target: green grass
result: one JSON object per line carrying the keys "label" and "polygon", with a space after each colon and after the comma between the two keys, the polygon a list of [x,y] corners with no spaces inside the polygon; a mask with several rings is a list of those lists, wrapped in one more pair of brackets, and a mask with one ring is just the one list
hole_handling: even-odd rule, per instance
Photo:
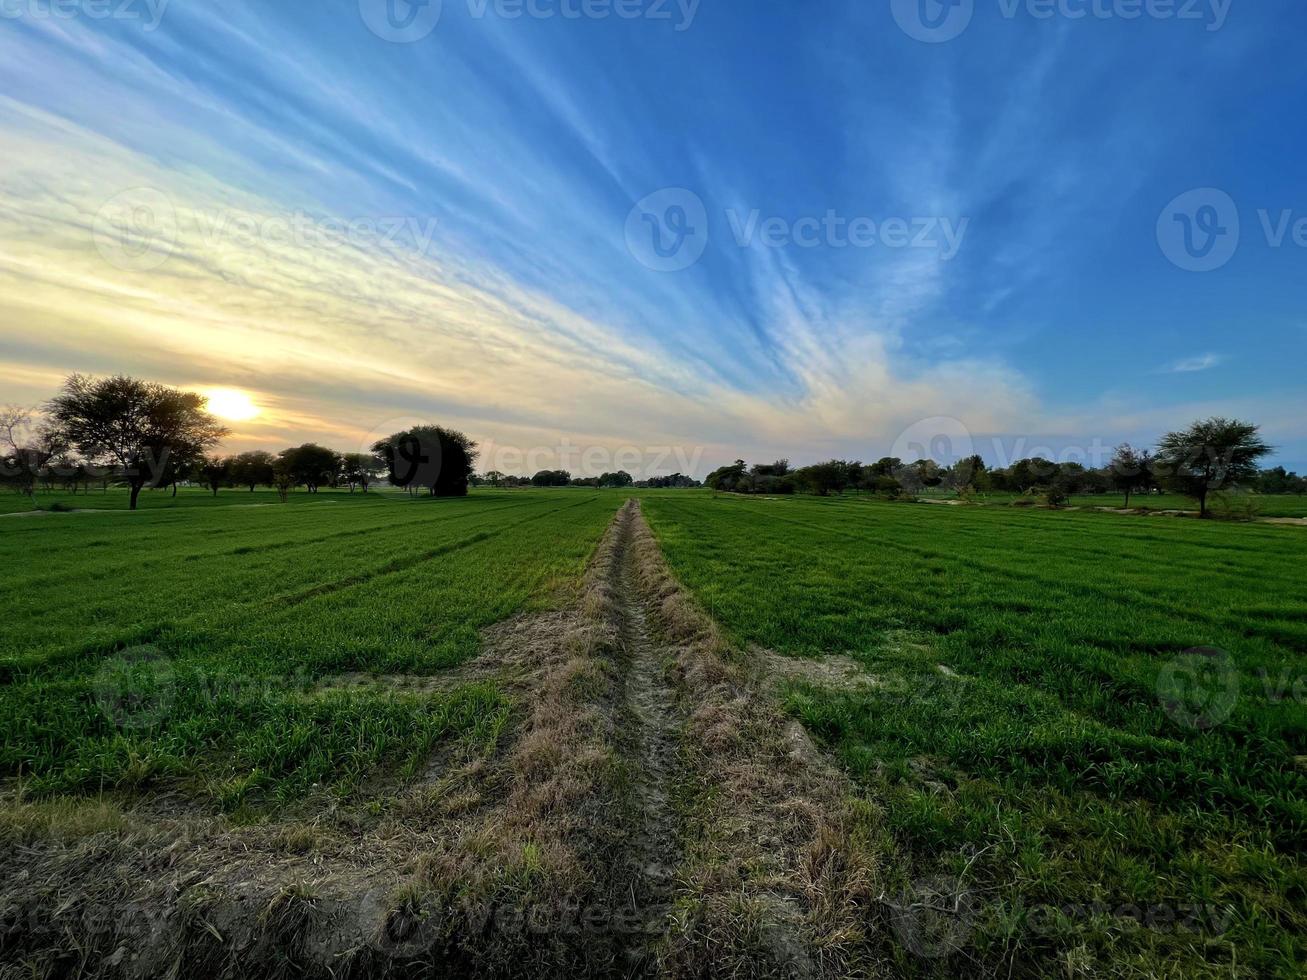
{"label": "green grass", "polygon": [[[963,950],[945,960],[920,959],[904,951],[901,969],[908,973],[1009,972],[1019,975],[1297,975],[1307,949],[1307,880],[1301,854],[1307,835],[1307,708],[1302,701],[1307,670],[1307,535],[1299,528],[1151,520],[1109,514],[879,503],[864,499],[752,499],[692,494],[649,494],[644,508],[675,572],[740,645],[758,644],[791,655],[851,654],[882,683],[850,692],[797,684],[787,688],[787,706],[837,757],[883,813],[892,843],[885,866],[900,886],[936,875],[959,877],[978,907]],[[1227,713],[1212,700],[1211,728],[1193,727],[1159,695],[1159,677],[1185,650],[1202,646],[1226,650],[1239,689]],[[1136,907],[1153,917],[1151,925],[1136,926]]]}
{"label": "green grass", "polygon": [[443,741],[463,739],[485,744],[502,729],[509,706],[492,684],[460,685],[438,695],[394,695],[377,688],[306,697],[305,688],[322,678],[345,673],[436,674],[475,655],[480,629],[520,611],[554,604],[571,594],[589,555],[620,501],[615,495],[565,491],[525,494],[482,492],[461,500],[301,495],[294,506],[214,508],[184,494],[187,505],[139,512],[6,518],[0,526],[0,602],[6,610],[0,661],[0,772],[21,778],[28,795],[89,792],[165,781],[230,806],[257,802],[286,803],[323,788],[349,794],[380,773],[410,774]]}
{"label": "green grass", "polygon": [[[1222,493],[1213,495],[1209,501],[1209,507],[1215,515],[1269,517],[1307,517],[1307,495],[1273,494]],[[1197,511],[1198,504],[1194,499],[1171,493],[1139,495],[1134,493],[1129,500],[1131,509],[1154,511]],[[1101,494],[1080,494],[1070,497],[1065,506],[1084,508],[1124,508],[1124,495],[1117,493]],[[1011,505],[1013,501],[1023,499],[1021,494],[991,491],[976,495],[976,503],[992,505]],[[950,491],[928,491],[920,496],[953,499],[957,495]]]}
{"label": "green grass", "polygon": [[[88,491],[40,490],[32,497],[11,492],[0,493],[0,515],[35,511],[100,510],[127,511],[129,507],[129,494],[118,486],[102,490],[98,485]],[[237,507],[281,505],[277,491],[261,488],[252,492],[242,488],[222,488],[216,497],[211,491],[197,487],[180,487],[175,497],[171,488],[142,490],[138,503],[138,510],[161,510],[217,507],[227,509]],[[342,501],[347,501],[356,506],[414,501],[406,492],[387,488],[382,490],[374,489],[365,495],[360,490],[352,494],[347,490],[323,490],[313,495],[301,489],[289,494],[287,506],[319,505]]]}

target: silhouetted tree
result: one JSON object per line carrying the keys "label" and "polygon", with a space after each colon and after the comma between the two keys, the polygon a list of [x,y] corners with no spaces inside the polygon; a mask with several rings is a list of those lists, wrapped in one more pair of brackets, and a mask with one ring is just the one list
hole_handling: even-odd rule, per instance
{"label": "silhouetted tree", "polygon": [[205,484],[216,497],[221,486],[229,480],[231,469],[231,460],[218,457],[206,457],[201,462],[198,468],[198,472]]}
{"label": "silhouetted tree", "polygon": [[270,453],[263,451],[253,451],[239,454],[230,460],[230,475],[234,483],[247,487],[251,493],[259,485],[272,486],[274,481],[274,467],[277,458]]}
{"label": "silhouetted tree", "polygon": [[281,451],[280,457],[295,485],[304,485],[309,493],[317,493],[321,485],[329,485],[335,480],[340,467],[340,456],[331,449],[312,443]]}
{"label": "silhouetted tree", "polygon": [[340,457],[340,471],[342,479],[349,485],[351,493],[359,486],[366,495],[371,484],[379,474],[385,472],[386,464],[374,453],[349,453]]}
{"label": "silhouetted tree", "polygon": [[392,485],[405,488],[426,487],[432,496],[466,496],[477,456],[476,443],[460,432],[438,426],[414,426],[373,444],[372,450],[383,462]]}
{"label": "silhouetted tree", "polygon": [[136,509],[140,490],[147,485],[157,485],[169,466],[197,459],[230,432],[206,411],[204,396],[124,376],[97,379],[73,374],[65,382],[61,393],[48,404],[48,413],[62,443],[75,448],[87,462],[111,464],[130,488],[130,509]]}

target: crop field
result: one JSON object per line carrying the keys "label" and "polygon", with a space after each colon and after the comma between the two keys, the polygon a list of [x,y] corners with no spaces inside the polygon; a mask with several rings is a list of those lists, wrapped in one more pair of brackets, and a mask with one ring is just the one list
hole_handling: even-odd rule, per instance
{"label": "crop field", "polygon": [[[885,817],[884,865],[905,894],[926,895],[959,915],[950,936],[973,971],[1006,973],[1014,962],[1043,975],[1294,975],[1307,955],[1307,879],[1301,857],[1307,834],[1307,705],[1304,700],[1307,640],[1307,539],[1298,529],[987,507],[927,507],[856,500],[712,498],[705,495],[649,495],[644,509],[674,573],[743,649],[811,664],[852,662],[851,670],[801,672],[782,686],[785,706],[838,760]],[[905,970],[957,975],[956,959],[901,964]]]}
{"label": "crop field", "polygon": [[7,625],[0,643],[0,765],[31,794],[95,791],[169,780],[227,805],[295,800],[319,785],[347,793],[378,768],[410,768],[444,739],[493,739],[505,706],[492,684],[461,685],[430,698],[396,698],[365,689],[306,699],[302,689],[326,678],[355,673],[430,675],[459,664],[477,652],[479,630],[525,609],[565,599],[619,501],[594,494],[482,494],[471,501],[298,495],[294,506],[214,508],[197,493],[181,497],[190,507],[123,513],[8,517],[0,528],[1,596]]}
{"label": "crop field", "polygon": [[[1296,976],[1307,950],[1307,664],[1307,535],[1302,528],[995,506],[931,506],[848,498],[752,498],[687,491],[570,490],[476,491],[462,500],[391,495],[222,493],[145,494],[140,512],[118,512],[123,493],[77,495],[77,511],[0,517],[4,633],[0,635],[0,832],[18,889],[0,892],[37,921],[80,914],[80,968],[93,973],[122,942],[119,911],[176,901],[174,966],[216,955],[186,923],[194,906],[252,938],[231,944],[233,976],[270,936],[287,949],[285,975],[330,975],[310,951],[347,935],[351,970],[393,972],[433,958],[451,968],[603,976],[624,956],[646,973],[955,976]],[[468,925],[468,900],[554,916],[562,895],[606,916],[598,929],[532,934]],[[63,975],[75,961],[31,927],[0,954],[35,975]],[[157,855],[179,839],[192,844],[164,875]],[[85,915],[108,907],[113,927],[86,932]],[[634,932],[613,927],[612,909],[641,917]]]}
{"label": "crop field", "polygon": [[[1307,518],[1307,496],[1287,494],[1271,494],[1223,493],[1214,495],[1211,504],[1213,512],[1218,515],[1240,518],[1254,517],[1269,518]],[[1137,494],[1131,494],[1129,505],[1132,510],[1156,512],[1165,511],[1196,512],[1196,504],[1192,499],[1175,493]],[[1069,497],[1066,509],[1121,508],[1125,507],[1125,498],[1119,493],[1076,494]],[[1010,505],[1023,499],[1019,494],[989,491],[977,494],[976,503],[990,505]],[[927,498],[952,499],[957,495],[948,491],[929,491],[921,495]]]}

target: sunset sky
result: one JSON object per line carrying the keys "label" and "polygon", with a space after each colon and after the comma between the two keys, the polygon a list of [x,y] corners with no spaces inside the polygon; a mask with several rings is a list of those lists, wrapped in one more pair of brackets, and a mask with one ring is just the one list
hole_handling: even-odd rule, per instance
{"label": "sunset sky", "polygon": [[[5,5],[0,32],[0,403],[39,405],[69,372],[127,373],[216,393],[237,417],[242,393],[259,411],[232,423],[231,451],[317,440],[348,451],[419,419],[463,428],[506,470],[557,464],[598,472],[621,446],[643,451],[633,469],[705,471],[735,457],[876,458],[920,435],[968,433],[988,460],[1152,439],[1201,415],[1227,413],[1259,422],[1287,466],[1307,465],[1307,142],[1307,6],[1295,0],[1201,0],[1190,17],[1119,16],[1131,4],[1100,1],[1100,15],[1042,17],[1015,0],[965,0],[970,19],[953,38],[918,39],[900,0],[806,3],[628,0],[622,17],[611,3],[541,0],[519,18],[514,3],[467,0],[410,8],[402,0],[290,2],[114,0],[110,18],[25,0]],[[1175,252],[1188,207],[1198,230],[1239,231],[1233,253]],[[665,261],[657,245],[690,231],[687,250]]]}

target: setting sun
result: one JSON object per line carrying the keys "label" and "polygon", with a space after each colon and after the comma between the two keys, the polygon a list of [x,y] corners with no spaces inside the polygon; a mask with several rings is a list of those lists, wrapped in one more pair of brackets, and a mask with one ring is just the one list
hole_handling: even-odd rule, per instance
{"label": "setting sun", "polygon": [[228,421],[245,421],[256,417],[260,412],[259,408],[245,392],[228,389],[216,389],[207,394],[207,408],[213,414]]}

